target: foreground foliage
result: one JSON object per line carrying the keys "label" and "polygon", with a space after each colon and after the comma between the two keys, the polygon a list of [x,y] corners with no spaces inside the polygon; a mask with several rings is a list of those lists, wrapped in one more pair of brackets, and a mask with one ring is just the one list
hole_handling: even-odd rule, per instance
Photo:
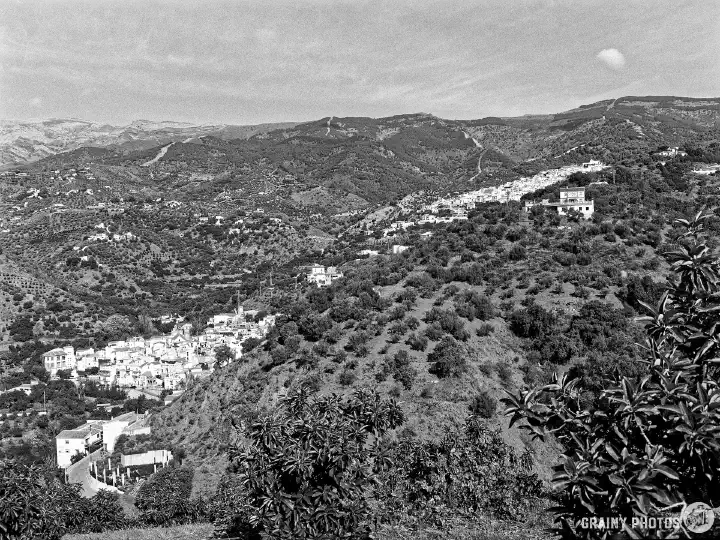
{"label": "foreground foliage", "polygon": [[135,505],[142,513],[142,518],[145,523],[152,525],[172,525],[199,521],[206,513],[204,501],[190,499],[192,488],[193,470],[187,467],[166,467],[151,476],[149,480],[142,485],[136,498]]}
{"label": "foreground foliage", "polygon": [[[246,448],[236,448],[230,453],[234,472],[238,473],[242,489],[247,499],[233,506],[226,520],[237,528],[228,534],[268,535],[273,538],[367,538],[369,510],[367,491],[385,464],[385,457],[380,442],[380,436],[404,422],[403,413],[393,400],[381,400],[377,394],[360,391],[345,401],[336,395],[312,399],[304,387],[282,399],[275,413],[257,422],[249,431],[250,443]],[[237,523],[237,515],[247,515],[247,523]]]}
{"label": "foreground foliage", "polygon": [[394,467],[386,474],[377,494],[380,514],[383,521],[396,524],[401,516],[410,515],[432,524],[442,526],[451,516],[464,516],[471,519],[479,515],[490,515],[496,518],[513,520],[531,513],[532,509],[544,495],[542,483],[532,471],[532,460],[529,453],[519,455],[503,441],[499,431],[490,429],[479,416],[471,415],[462,430],[449,430],[440,442],[404,440],[392,448],[391,457]]}
{"label": "foreground foliage", "polygon": [[59,539],[66,533],[101,532],[125,527],[127,522],[116,494],[105,491],[101,491],[90,499],[81,497],[79,485],[67,485],[60,482],[52,468],[38,465],[29,466],[8,460],[0,462],[0,540],[30,539],[45,540]]}
{"label": "foreground foliage", "polygon": [[366,538],[379,528],[410,522],[442,527],[449,520],[460,516],[472,522],[481,514],[503,519],[516,519],[530,513],[545,494],[540,481],[532,471],[532,462],[528,454],[520,456],[504,442],[498,431],[490,429],[480,417],[471,415],[462,430],[448,429],[445,437],[439,442],[402,439],[398,442],[383,435],[402,424],[405,415],[393,400],[382,400],[375,391],[359,390],[352,397],[343,399],[335,395],[311,398],[305,386],[282,398],[275,412],[251,426],[249,444],[232,449],[229,473],[220,484],[213,503],[213,511],[220,516],[218,531],[223,535],[245,539],[266,538]]}
{"label": "foreground foliage", "polygon": [[[720,279],[718,259],[702,241],[703,222],[708,217],[698,214],[694,220],[680,222],[687,230],[684,245],[667,256],[675,275],[656,307],[644,304],[653,315],[647,319],[647,372],[640,378],[623,377],[606,386],[598,408],[586,410],[580,399],[578,380],[560,375],[551,384],[521,392],[506,399],[508,414],[536,437],[555,436],[565,448],[561,463],[555,467],[554,486],[558,490],[560,503],[555,512],[557,522],[566,537],[608,537],[609,533],[581,529],[578,525],[580,518],[596,516],[656,516],[694,502],[704,502],[714,507],[720,506],[720,492],[717,488],[720,463],[720,385],[717,377],[720,364]],[[634,539],[663,532],[633,529],[626,525],[625,533]]]}

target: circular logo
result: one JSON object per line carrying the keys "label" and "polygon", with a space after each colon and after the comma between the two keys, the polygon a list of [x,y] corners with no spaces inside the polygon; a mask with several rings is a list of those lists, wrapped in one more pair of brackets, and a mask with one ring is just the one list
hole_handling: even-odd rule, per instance
{"label": "circular logo", "polygon": [[702,502],[696,502],[686,506],[681,513],[681,518],[684,525],[688,531],[695,533],[702,533],[710,530],[714,522],[715,517],[713,509],[707,504]]}

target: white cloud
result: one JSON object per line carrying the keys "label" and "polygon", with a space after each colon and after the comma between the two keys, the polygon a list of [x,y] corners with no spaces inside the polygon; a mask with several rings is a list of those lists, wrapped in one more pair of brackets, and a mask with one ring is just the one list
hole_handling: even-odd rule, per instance
{"label": "white cloud", "polygon": [[601,50],[596,57],[612,69],[617,70],[624,68],[626,61],[624,56],[618,49],[612,48]]}
{"label": "white cloud", "polygon": [[31,99],[30,98],[29,102],[32,107],[38,107],[42,105],[42,99],[38,97],[35,97]]}

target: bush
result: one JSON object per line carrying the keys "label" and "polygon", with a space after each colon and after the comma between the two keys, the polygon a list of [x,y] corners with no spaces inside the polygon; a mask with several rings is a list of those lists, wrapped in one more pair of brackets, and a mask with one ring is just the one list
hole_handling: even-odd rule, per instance
{"label": "bush", "polygon": [[429,370],[430,374],[435,374],[438,378],[458,377],[467,371],[467,364],[465,359],[466,353],[463,346],[450,336],[445,336],[435,347],[432,352],[428,355],[428,361],[434,363]]}
{"label": "bush", "polygon": [[512,371],[509,365],[506,362],[502,361],[496,364],[496,371],[500,380],[505,384],[509,384],[512,380]]}
{"label": "bush", "polygon": [[471,321],[477,318],[484,321],[493,317],[495,310],[489,298],[486,296],[481,295],[474,291],[465,291],[455,300],[455,309],[458,315],[466,318]]}
{"label": "bush", "polygon": [[435,322],[426,327],[424,331],[424,337],[429,340],[436,341],[440,340],[445,334],[439,323]]}
{"label": "bush", "polygon": [[423,351],[426,349],[429,340],[426,336],[413,333],[411,333],[406,340],[405,343],[409,345],[412,350],[419,351]]}
{"label": "bush", "polygon": [[119,501],[119,494],[102,489],[90,499],[85,499],[85,506],[83,513],[82,524],[73,531],[79,533],[97,533],[125,528],[132,523],[125,515],[122,507]]}
{"label": "bush", "polygon": [[232,447],[230,472],[237,474],[239,481],[235,498],[237,504],[226,504],[221,521],[228,525],[226,532],[229,536],[291,538],[357,538],[370,533],[367,521],[371,514],[368,497],[370,487],[379,481],[379,457],[380,447],[370,443],[404,422],[404,416],[395,402],[383,400],[374,392],[358,391],[350,398],[343,399],[337,396],[312,398],[300,388],[282,399],[273,414],[255,423],[249,430],[247,447]]}
{"label": "bush", "polygon": [[529,512],[544,494],[541,481],[531,472],[532,461],[528,452],[519,457],[513,449],[504,442],[500,433],[489,429],[480,417],[472,416],[467,419],[464,428],[451,430],[441,442],[429,442],[408,438],[403,439],[392,449],[391,460],[397,464],[394,470],[385,476],[377,491],[382,520],[394,521],[400,515],[407,513],[421,520],[436,522],[440,519],[455,519],[460,515],[472,520],[481,515],[508,518]]}
{"label": "bush", "polygon": [[432,386],[427,386],[422,389],[420,393],[420,397],[424,399],[430,399],[432,398],[434,394],[434,390]]}
{"label": "bush", "polygon": [[391,358],[386,360],[382,370],[386,374],[391,374],[397,382],[401,383],[403,387],[407,390],[411,389],[416,378],[417,374],[416,370],[409,365],[413,359],[405,350],[400,350]]}
{"label": "bush", "polygon": [[477,336],[481,337],[485,337],[491,334],[495,329],[493,325],[489,323],[481,323],[477,330],[476,331]]}
{"label": "bush", "polygon": [[474,397],[469,407],[471,414],[487,419],[492,418],[495,414],[497,405],[497,401],[485,391],[481,391],[478,395]]}
{"label": "bush", "polygon": [[526,256],[526,249],[520,244],[514,244],[511,248],[508,253],[508,258],[512,261],[518,261],[524,259]]}
{"label": "bush", "polygon": [[565,334],[555,334],[542,339],[538,339],[532,344],[539,349],[539,362],[549,362],[555,364],[566,364],[575,355],[579,352],[575,339],[569,337]]}
{"label": "bush", "polygon": [[556,322],[555,315],[534,303],[526,309],[515,310],[510,317],[510,330],[520,337],[531,338],[543,337],[551,332]]}
{"label": "bush", "polygon": [[463,341],[467,340],[470,336],[464,327],[465,323],[460,319],[455,311],[451,310],[446,310],[435,308],[433,308],[425,314],[424,320],[429,324],[438,323],[441,329],[445,332],[451,335],[456,339]]}
{"label": "bush", "polygon": [[338,379],[339,384],[343,386],[349,386],[353,384],[357,380],[357,376],[354,371],[346,368],[339,374]]}
{"label": "bush", "polygon": [[62,484],[55,475],[56,471],[47,466],[25,465],[12,460],[0,460],[0,539],[29,539],[58,540],[66,534],[94,532],[124,528],[129,522],[119,504],[117,495],[102,490],[92,498],[86,499],[80,495],[80,486]]}
{"label": "bush", "polygon": [[47,501],[44,495],[49,479],[42,469],[36,466],[27,466],[11,461],[0,460],[0,518],[0,522],[3,538],[11,539],[20,538],[35,538],[43,536],[50,538],[60,538],[65,531],[56,531],[56,522],[60,520],[60,516],[56,509],[48,508],[50,515],[45,514]]}
{"label": "bush", "polygon": [[170,467],[161,469],[142,484],[135,501],[135,506],[141,511],[141,519],[146,523],[152,525],[161,525],[166,526],[191,521],[188,514],[191,507],[190,500],[194,471],[188,467]]}
{"label": "bush", "polygon": [[282,365],[288,361],[289,357],[286,347],[279,345],[270,350],[270,354],[272,361],[272,365],[275,366]]}
{"label": "bush", "polygon": [[420,325],[420,321],[416,318],[412,316],[410,316],[405,319],[405,323],[409,329],[413,331],[417,329]]}
{"label": "bush", "polygon": [[625,331],[629,325],[622,310],[614,308],[608,304],[594,300],[583,305],[578,313],[571,322],[570,330],[576,332],[582,342],[587,348],[605,350],[609,340]]}
{"label": "bush", "polygon": [[357,355],[361,357],[367,356],[369,352],[367,344],[370,338],[370,337],[366,332],[360,331],[361,332],[356,332],[350,335],[348,342],[345,348],[352,351]]}
{"label": "bush", "polygon": [[574,254],[560,251],[553,253],[553,259],[557,262],[562,266],[568,267],[576,264],[576,257]]}

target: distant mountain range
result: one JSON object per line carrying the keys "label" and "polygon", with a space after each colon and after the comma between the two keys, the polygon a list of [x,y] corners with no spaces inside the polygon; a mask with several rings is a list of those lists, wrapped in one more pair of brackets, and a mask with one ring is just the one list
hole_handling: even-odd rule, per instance
{"label": "distant mountain range", "polygon": [[291,127],[297,124],[290,122],[247,126],[227,125],[195,124],[169,121],[156,122],[145,120],[137,120],[125,126],[118,126],[74,119],[48,119],[50,120],[16,122],[8,121],[0,122],[0,167],[25,164],[50,156],[84,147],[98,147],[115,149],[122,152],[142,150],[171,142],[186,141],[199,136],[208,135],[224,139],[242,139],[271,130]]}
{"label": "distant mountain range", "polygon": [[720,129],[720,98],[691,98],[667,96],[629,97],[606,100],[556,114],[513,117],[491,117],[474,120],[443,120],[426,114],[406,115],[379,119],[331,117],[304,123],[290,122],[253,125],[195,124],[167,121],[137,120],[126,126],[116,126],[73,119],[53,119],[42,121],[0,123],[0,167],[27,164],[52,155],[85,147],[108,148],[122,154],[166,145],[171,142],[189,142],[201,136],[210,136],[225,140],[248,139],[254,136],[278,140],[300,136],[335,139],[351,137],[382,141],[399,132],[398,119],[430,118],[442,125],[463,131],[476,138],[481,148],[496,148],[515,160],[538,159],[599,137],[607,141],[608,134],[668,143],[684,141],[701,133]]}

